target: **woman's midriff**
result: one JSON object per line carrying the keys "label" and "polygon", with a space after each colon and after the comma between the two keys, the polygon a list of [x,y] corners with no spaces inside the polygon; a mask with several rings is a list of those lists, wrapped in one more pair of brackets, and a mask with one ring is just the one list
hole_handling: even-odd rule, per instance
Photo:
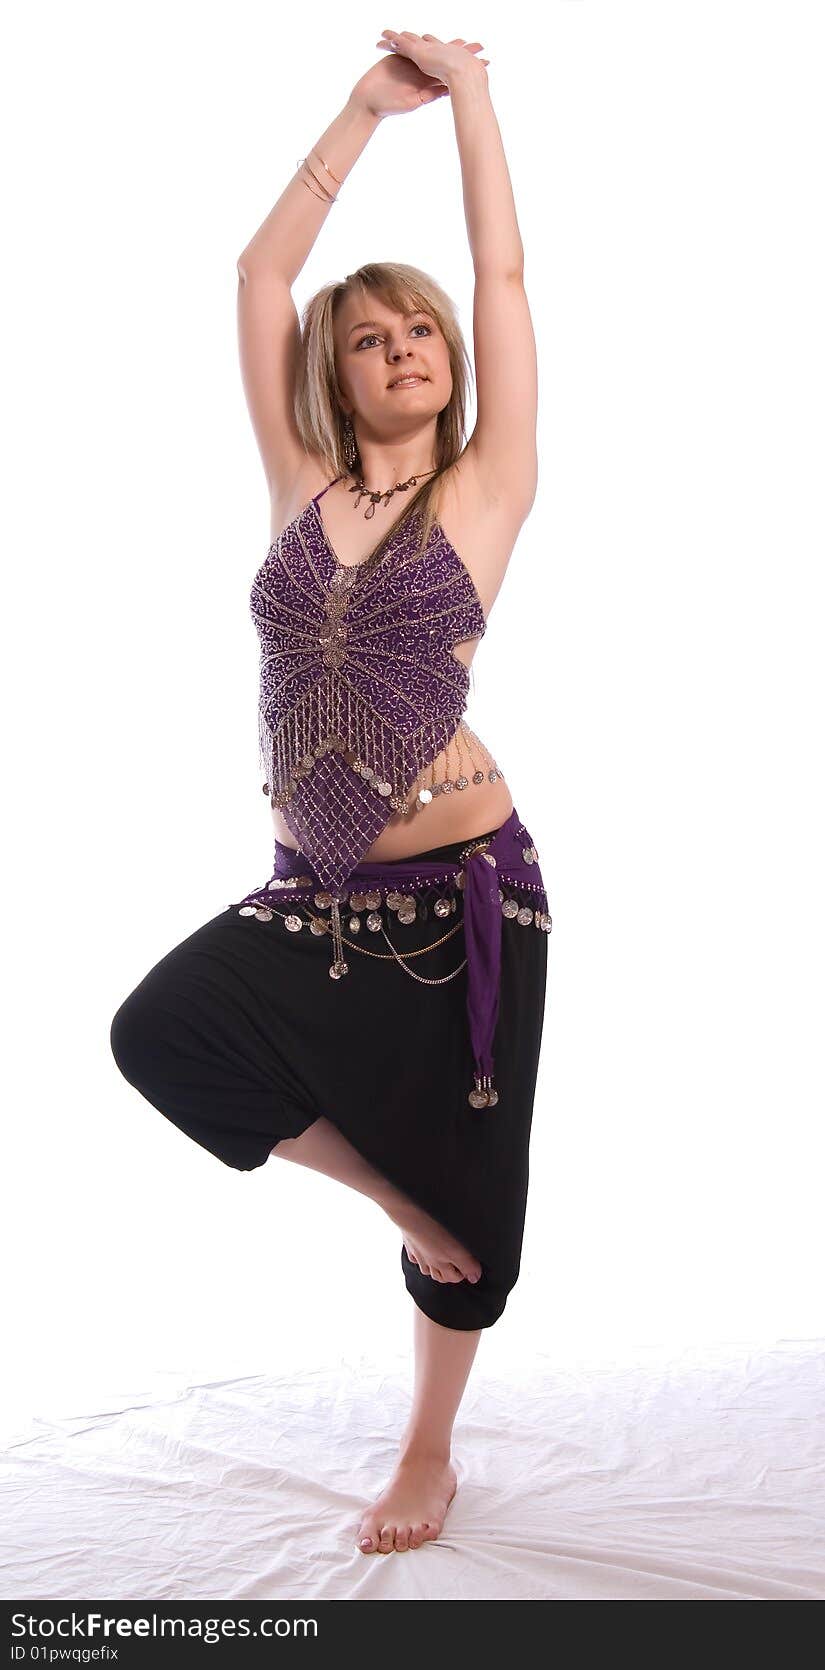
{"label": "woman's midriff", "polygon": [[[364,853],[363,860],[388,861],[411,856],[451,842],[468,840],[504,823],[513,808],[513,800],[504,777],[486,748],[463,721],[447,747],[416,779],[407,795],[408,812],[404,815],[394,812],[376,840]],[[275,834],[279,842],[293,850],[299,850],[294,837],[278,808],[271,808]],[[447,779],[455,780],[459,774],[467,779],[467,786],[446,792],[433,792],[435,786]],[[427,803],[419,807],[417,797],[423,788],[433,795]],[[484,781],[475,783],[472,779],[474,771],[484,771]],[[496,774],[494,782],[488,777],[491,770]]]}

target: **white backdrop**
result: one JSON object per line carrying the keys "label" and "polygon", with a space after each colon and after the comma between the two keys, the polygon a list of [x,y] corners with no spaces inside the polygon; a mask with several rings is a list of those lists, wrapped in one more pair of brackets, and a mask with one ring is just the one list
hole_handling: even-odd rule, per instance
{"label": "white backdrop", "polygon": [[[243,400],[235,344],[236,258],[309,147],[341,108],[385,25],[481,39],[515,189],[540,361],[540,488],[475,662],[471,722],[496,754],[537,845],[554,918],[522,1277],[478,1361],[496,1373],[540,1353],[564,1364],[665,1344],[822,1335],[820,1186],[823,1168],[823,332],[821,8],[809,2],[552,0],[546,8],[434,5],[419,15],[362,7],[354,23],[326,0],[301,13],[254,3],[81,4],[16,15],[3,123],[7,161],[4,335],[6,844],[5,1315],[15,1347],[1,1394],[17,1411],[53,1408],[75,1386],[172,1375],[263,1373],[407,1351],[412,1321],[396,1231],[366,1200],[275,1159],[257,1174],[234,1174],[175,1130],[119,1076],[107,1043],[112,1013],[150,966],[196,927],[269,874],[273,840],[255,752],[257,649],[247,592],[270,539],[265,482]],[[410,260],[437,276],[456,301],[471,345],[472,279],[451,110],[445,101],[382,124],[348,179],[295,287],[296,303],[366,259]]]}

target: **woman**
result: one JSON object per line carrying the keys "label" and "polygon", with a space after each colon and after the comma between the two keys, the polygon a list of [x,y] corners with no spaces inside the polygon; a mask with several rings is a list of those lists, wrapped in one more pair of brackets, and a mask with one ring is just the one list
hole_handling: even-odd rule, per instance
{"label": "woman", "polygon": [[[112,1022],[112,1049],[122,1074],[181,1130],[230,1166],[251,1170],[272,1155],[311,1167],[374,1199],[401,1230],[403,1279],[414,1301],[415,1393],[395,1472],[357,1529],[363,1552],[412,1549],[438,1536],[458,1482],[451,1461],[451,1430],[483,1329],[497,1321],[518,1275],[526,1203],[529,1135],[543,1021],[549,916],[535,848],[495,761],[463,721],[470,664],[536,489],[536,361],[513,197],[479,44],[383,31],[388,55],[367,71],[239,258],[239,336],[244,387],[271,494],[273,543],[252,584],[251,609],[261,642],[260,744],[276,835],[273,877],[204,925],[159,962],[121,1006]],[[448,95],[452,100],[475,282],[474,319],[478,422],[464,445],[465,348],[449,297],[425,274],[401,264],[371,264],[313,296],[300,329],[290,291],[332,204],[379,121]]]}

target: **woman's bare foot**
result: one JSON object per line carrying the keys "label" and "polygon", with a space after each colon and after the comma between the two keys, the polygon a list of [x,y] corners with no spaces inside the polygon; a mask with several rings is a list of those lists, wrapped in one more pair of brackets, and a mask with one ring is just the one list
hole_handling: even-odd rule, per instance
{"label": "woman's bare foot", "polygon": [[436,1539],[441,1531],[447,1510],[457,1489],[457,1475],[450,1461],[436,1455],[420,1454],[401,1455],[388,1484],[363,1518],[357,1534],[358,1545],[362,1553],[401,1551],[419,1547],[424,1541]]}
{"label": "woman's bare foot", "polygon": [[476,1258],[425,1211],[417,1206],[354,1148],[332,1122],[321,1115],[296,1139],[280,1139],[271,1151],[279,1157],[301,1164],[342,1182],[376,1202],[402,1230],[408,1255],[424,1273],[440,1281],[479,1280],[483,1269]]}
{"label": "woman's bare foot", "polygon": [[427,1275],[440,1282],[458,1282],[466,1279],[475,1285],[483,1272],[479,1261],[435,1219],[397,1190],[389,1190],[381,1203],[393,1222],[401,1228],[408,1257]]}

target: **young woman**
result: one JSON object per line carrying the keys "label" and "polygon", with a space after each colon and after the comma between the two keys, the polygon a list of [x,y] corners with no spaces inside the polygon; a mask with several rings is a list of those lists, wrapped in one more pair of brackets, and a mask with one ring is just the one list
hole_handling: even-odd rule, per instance
{"label": "young woman", "polygon": [[[272,499],[272,544],[252,584],[251,611],[261,644],[259,739],[276,840],[273,876],[168,952],[125,1000],[112,1021],[111,1046],[123,1076],[184,1133],[229,1165],[247,1171],[274,1156],[313,1168],[373,1199],[402,1231],[401,1269],[414,1305],[415,1391],[394,1474],[364,1514],[355,1539],[363,1552],[413,1549],[438,1536],[458,1482],[450,1457],[453,1424],[482,1332],[500,1317],[519,1270],[527,1191],[529,1139],[544,1012],[549,914],[535,847],[496,762],[464,721],[470,665],[536,490],[536,359],[513,196],[480,44],[384,31],[385,56],[358,81],[345,106],[306,157],[238,261],[240,350],[244,388]],[[477,423],[467,444],[463,428],[469,359],[451,302],[432,277],[404,263],[372,263],[313,295],[299,324],[290,290],[359,155],[382,119],[446,96],[452,100],[473,269]],[[408,217],[427,212],[427,192],[411,172]]]}

